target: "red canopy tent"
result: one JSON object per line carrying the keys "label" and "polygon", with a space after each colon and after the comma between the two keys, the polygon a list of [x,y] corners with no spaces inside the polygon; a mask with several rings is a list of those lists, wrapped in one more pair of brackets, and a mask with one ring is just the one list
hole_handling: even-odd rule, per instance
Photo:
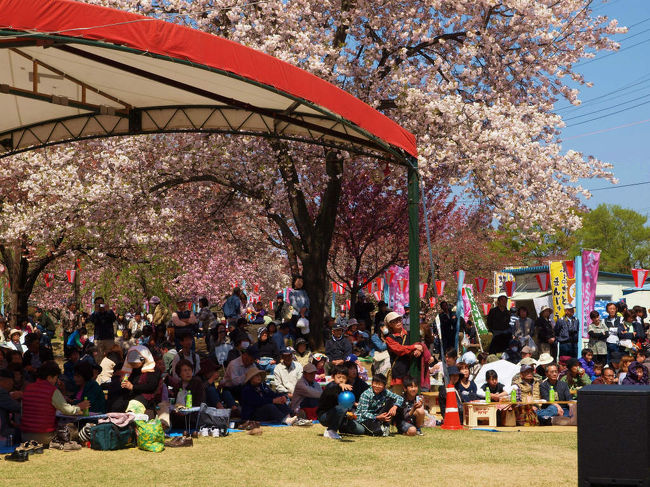
{"label": "red canopy tent", "polygon": [[415,137],[396,123],[345,91],[299,68],[234,42],[190,28],[143,16],[68,0],[0,0],[0,143],[0,158],[28,150],[60,143],[91,138],[172,132],[211,132],[278,137],[345,149],[407,166],[409,173],[409,194],[411,290],[411,313],[419,317],[418,185]]}

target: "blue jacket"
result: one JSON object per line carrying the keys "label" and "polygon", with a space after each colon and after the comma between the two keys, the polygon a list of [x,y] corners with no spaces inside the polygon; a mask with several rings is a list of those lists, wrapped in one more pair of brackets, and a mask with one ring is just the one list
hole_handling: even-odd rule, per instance
{"label": "blue jacket", "polygon": [[233,318],[239,316],[241,313],[241,301],[239,297],[233,294],[227,299],[223,306],[223,310],[225,318]]}
{"label": "blue jacket", "polygon": [[556,322],[554,330],[556,338],[559,343],[573,342],[577,342],[579,331],[579,323],[578,319],[574,316],[570,318],[565,316]]}
{"label": "blue jacket", "polygon": [[268,385],[264,382],[255,388],[248,383],[242,387],[240,403],[242,407],[241,414],[242,419],[246,420],[250,418],[256,409],[265,405],[272,403],[274,398],[281,396],[283,395],[272,391]]}
{"label": "blue jacket", "polygon": [[302,308],[306,308],[308,314],[310,307],[310,301],[306,291],[303,289],[293,289],[289,294],[289,301],[291,305],[294,309],[293,313],[294,315],[299,314]]}

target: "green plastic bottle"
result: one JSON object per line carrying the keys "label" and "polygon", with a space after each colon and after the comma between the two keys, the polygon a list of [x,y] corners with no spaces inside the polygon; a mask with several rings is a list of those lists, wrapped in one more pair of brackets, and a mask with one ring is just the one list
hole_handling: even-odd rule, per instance
{"label": "green plastic bottle", "polygon": [[551,402],[555,402],[555,391],[553,386],[551,386],[549,392],[549,401]]}
{"label": "green plastic bottle", "polygon": [[515,389],[513,389],[510,395],[511,403],[516,403],[517,401],[517,393]]}
{"label": "green plastic bottle", "polygon": [[[83,415],[85,416],[89,416],[89,407],[88,407],[83,410]],[[88,399],[85,395],[84,397],[84,401],[87,401]]]}
{"label": "green plastic bottle", "polygon": [[485,391],[485,402],[489,404],[491,402],[491,398],[489,386]]}
{"label": "green plastic bottle", "polygon": [[187,391],[185,404],[186,408],[192,408],[192,395],[191,391]]}

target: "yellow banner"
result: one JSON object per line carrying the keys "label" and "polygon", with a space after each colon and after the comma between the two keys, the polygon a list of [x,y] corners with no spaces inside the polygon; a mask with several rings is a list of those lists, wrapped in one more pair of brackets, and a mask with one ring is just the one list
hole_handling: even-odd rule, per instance
{"label": "yellow banner", "polygon": [[575,292],[576,294],[575,278],[569,279],[567,275],[562,261],[550,262],[549,266],[554,316],[555,320],[564,317],[564,306],[568,303],[575,303]]}

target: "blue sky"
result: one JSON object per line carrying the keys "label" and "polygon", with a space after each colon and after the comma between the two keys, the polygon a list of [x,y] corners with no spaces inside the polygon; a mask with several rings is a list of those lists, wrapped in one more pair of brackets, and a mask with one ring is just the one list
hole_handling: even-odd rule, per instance
{"label": "blue sky", "polygon": [[582,185],[589,189],[597,189],[590,200],[584,201],[591,209],[602,203],[617,204],[650,216],[650,184],[624,186],[650,180],[650,0],[611,0],[607,3],[595,0],[593,13],[618,19],[620,25],[631,26],[628,33],[614,37],[621,45],[621,50],[612,55],[607,51],[600,52],[594,60],[576,67],[587,79],[595,84],[592,88],[582,87],[580,98],[584,103],[580,108],[561,109],[568,106],[566,102],[559,102],[556,108],[566,121],[567,126],[562,133],[564,150],[573,149],[598,158],[614,165],[614,174],[619,180],[617,187],[604,180],[585,180]]}

